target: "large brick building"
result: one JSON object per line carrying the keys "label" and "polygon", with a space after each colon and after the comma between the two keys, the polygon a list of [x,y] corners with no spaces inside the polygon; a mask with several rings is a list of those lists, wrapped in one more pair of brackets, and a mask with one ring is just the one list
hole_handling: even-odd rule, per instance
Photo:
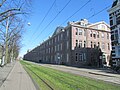
{"label": "large brick building", "polygon": [[65,27],[57,27],[55,31],[51,37],[45,41],[39,46],[29,52],[25,55],[24,54],[24,59],[47,63],[64,64],[78,66],[90,65],[99,67],[103,65],[104,64],[109,65],[110,56],[111,52],[111,48],[110,29],[108,24],[107,24],[103,21],[92,24],[87,21],[86,19],[82,19],[81,21],[73,22],[68,22],[68,25]]}
{"label": "large brick building", "polygon": [[114,0],[112,7],[108,10],[109,14],[110,24],[111,32],[111,36],[112,50],[112,57],[113,65],[115,65],[120,66],[120,0]]}

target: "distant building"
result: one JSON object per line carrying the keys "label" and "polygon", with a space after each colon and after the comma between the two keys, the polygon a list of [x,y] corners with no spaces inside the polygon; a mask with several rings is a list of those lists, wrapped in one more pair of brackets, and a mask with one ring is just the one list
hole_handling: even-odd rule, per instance
{"label": "distant building", "polygon": [[81,21],[73,22],[68,22],[68,25],[65,27],[57,27],[55,31],[51,37],[48,37],[50,38],[42,43],[42,44],[31,51],[24,56],[24,59],[29,60],[40,62],[49,63],[59,64],[63,64],[75,66],[93,66],[100,67],[104,65],[102,64],[109,66],[109,62],[111,53],[111,45],[110,32],[110,28],[108,24],[107,24],[103,21],[92,24],[87,21],[89,20],[83,19]]}
{"label": "distant building", "polygon": [[113,65],[118,65],[116,66],[120,65],[120,0],[114,0],[112,7],[108,10],[109,14],[110,24],[111,32],[111,36],[112,50],[112,59]]}

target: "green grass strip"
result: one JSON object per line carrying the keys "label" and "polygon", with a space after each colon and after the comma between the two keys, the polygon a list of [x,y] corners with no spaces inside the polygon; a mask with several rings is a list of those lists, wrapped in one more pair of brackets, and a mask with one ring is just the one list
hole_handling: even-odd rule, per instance
{"label": "green grass strip", "polygon": [[60,71],[45,67],[30,63],[23,61],[21,61],[21,64],[28,69],[25,69],[28,71],[31,76],[38,84],[41,89],[42,90],[50,90],[39,78],[30,71],[31,70],[38,75],[53,88],[55,89],[53,90],[120,90],[120,86],[113,84],[107,83],[103,81],[95,80],[81,76],[75,75],[68,73]]}

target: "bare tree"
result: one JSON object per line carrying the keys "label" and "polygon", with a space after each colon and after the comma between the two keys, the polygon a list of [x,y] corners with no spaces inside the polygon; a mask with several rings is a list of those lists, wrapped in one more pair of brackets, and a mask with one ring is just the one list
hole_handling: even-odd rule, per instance
{"label": "bare tree", "polygon": [[4,66],[4,63],[8,63],[10,62],[18,56],[19,52],[21,46],[20,45],[21,32],[22,32],[24,28],[24,24],[22,16],[27,16],[30,12],[31,14],[31,1],[33,0],[0,0],[0,47],[2,48],[0,48],[2,52],[2,62]]}
{"label": "bare tree", "polygon": [[26,15],[31,12],[31,8],[30,10],[31,6],[31,0],[0,0],[0,22],[1,22],[11,16],[17,15],[21,14],[22,16],[23,14]]}
{"label": "bare tree", "polygon": [[24,28],[24,24],[23,20],[22,20],[16,16],[11,16],[13,17],[10,17],[2,22],[1,23],[1,30],[2,28],[1,32],[1,36],[0,34],[1,38],[1,41],[3,49],[3,57],[2,62],[3,60],[3,66],[4,64],[4,63],[8,63],[12,61],[12,59],[16,58],[18,54],[16,53],[19,53],[20,45],[21,32],[22,32]]}

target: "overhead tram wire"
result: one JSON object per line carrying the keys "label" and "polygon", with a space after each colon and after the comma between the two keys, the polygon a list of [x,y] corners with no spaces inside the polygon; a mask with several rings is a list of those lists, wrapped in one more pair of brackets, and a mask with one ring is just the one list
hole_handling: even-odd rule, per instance
{"label": "overhead tram wire", "polygon": [[40,35],[41,35],[44,30],[46,30],[47,27],[48,29],[48,27],[58,16],[68,5],[71,1],[72,0],[69,0],[65,5],[56,15],[47,25],[39,34],[34,40],[37,40]]}
{"label": "overhead tram wire", "polygon": [[49,9],[40,23],[39,23],[38,27],[37,27],[32,35],[33,38],[34,34],[36,34],[36,33],[38,30],[40,26],[41,26],[45,19],[46,18],[53,7],[56,1],[57,0],[54,0],[54,1],[52,5]]}
{"label": "overhead tram wire", "polygon": [[90,0],[88,1],[81,7],[69,17],[60,25],[62,25],[71,18],[76,14],[89,3],[92,1]]}
{"label": "overhead tram wire", "polygon": [[[60,26],[64,24],[65,22],[71,18],[76,14],[89,3],[92,1],[90,0],[88,1],[81,7],[76,11],[69,17],[61,24],[60,25]],[[52,32],[49,33],[49,34],[50,35]]]}
{"label": "overhead tram wire", "polygon": [[[106,7],[96,13],[86,19],[89,19],[99,14],[111,6],[112,5],[110,5]],[[52,32],[49,33],[49,34],[50,35]],[[61,26],[63,24],[62,22]]]}

